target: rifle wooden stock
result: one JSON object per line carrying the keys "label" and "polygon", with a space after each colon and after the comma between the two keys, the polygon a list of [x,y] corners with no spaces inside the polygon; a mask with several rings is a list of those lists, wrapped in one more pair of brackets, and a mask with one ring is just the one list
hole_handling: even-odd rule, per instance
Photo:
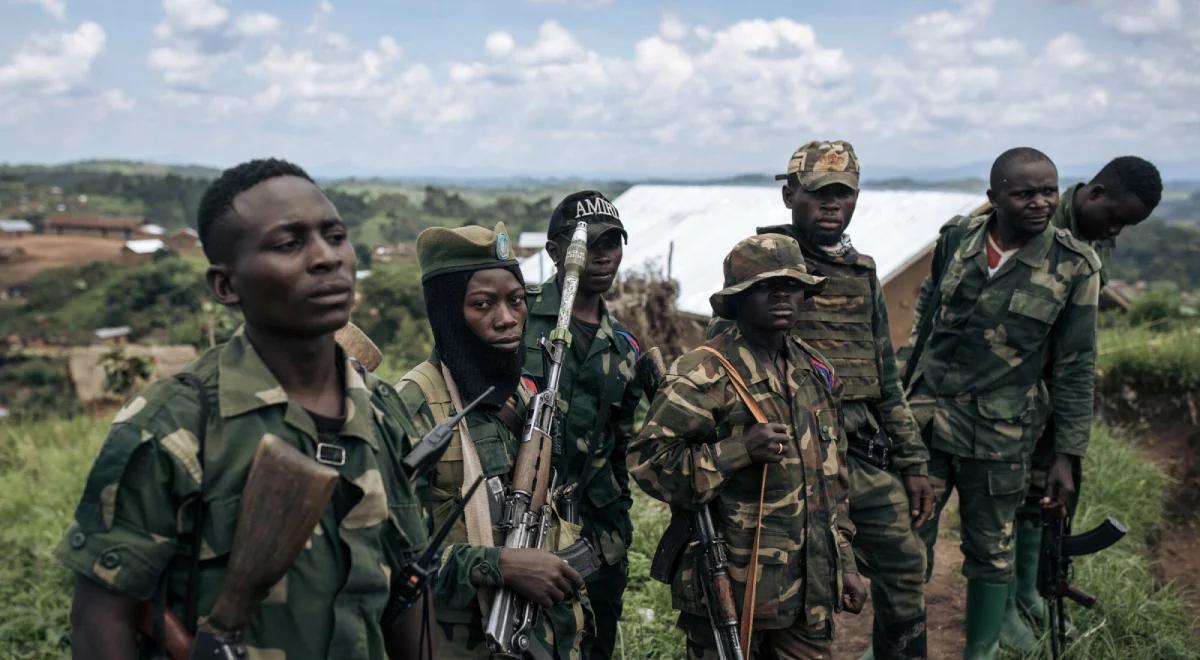
{"label": "rifle wooden stock", "polygon": [[383,357],[379,348],[360,328],[353,323],[349,323],[335,332],[335,339],[342,347],[349,357],[354,358],[369,371],[373,372],[382,361]]}
{"label": "rifle wooden stock", "polygon": [[[162,630],[162,645],[169,660],[188,660],[193,641],[193,637],[178,617],[170,609],[164,611]],[[139,632],[148,640],[155,640],[154,619],[154,609],[150,602],[143,602],[138,612],[138,624]]]}
{"label": "rifle wooden stock", "polygon": [[222,630],[235,631],[244,627],[253,608],[286,573],[306,544],[332,496],[339,473],[332,468],[318,463],[274,435],[266,435],[258,446],[241,498],[238,521],[221,591],[209,615],[209,621]]}

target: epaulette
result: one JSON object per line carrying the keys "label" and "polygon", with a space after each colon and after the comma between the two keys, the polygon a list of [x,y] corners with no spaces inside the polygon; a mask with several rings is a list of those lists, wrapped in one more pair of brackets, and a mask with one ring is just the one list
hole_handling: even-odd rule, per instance
{"label": "epaulette", "polygon": [[529,375],[522,375],[520,379],[520,385],[518,389],[519,392],[523,391],[528,394],[530,398],[538,393],[539,390],[535,380]]}
{"label": "epaulette", "polygon": [[877,270],[876,261],[870,256],[857,251],[858,250],[853,250],[853,261],[847,260],[852,265],[875,271]]}
{"label": "epaulette", "polygon": [[543,288],[541,284],[526,284],[525,286],[526,296],[536,296],[541,294]]}
{"label": "epaulette", "polygon": [[1072,251],[1084,256],[1094,272],[1102,270],[1102,263],[1093,249],[1086,243],[1076,238],[1068,229],[1062,228],[1055,229],[1055,238],[1067,248]]}
{"label": "epaulette", "polygon": [[625,329],[614,329],[614,334],[623,337],[633,349],[635,354],[635,359],[640,356],[641,352],[640,345],[632,334],[632,333]]}

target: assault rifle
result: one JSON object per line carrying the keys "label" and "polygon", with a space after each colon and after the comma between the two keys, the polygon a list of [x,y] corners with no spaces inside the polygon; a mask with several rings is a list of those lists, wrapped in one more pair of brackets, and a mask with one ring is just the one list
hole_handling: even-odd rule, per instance
{"label": "assault rifle", "polygon": [[[548,340],[541,338],[540,345],[549,364],[545,386],[533,398],[516,458],[512,479],[504,494],[499,526],[505,533],[504,549],[543,548],[552,514],[549,496],[554,478],[551,453],[561,454],[562,448],[558,430],[557,396],[565,352],[571,344],[570,324],[575,296],[586,259],[587,222],[578,222],[574,230],[565,257],[565,275],[556,325]],[[485,641],[494,657],[520,657],[530,648],[540,609],[537,605],[521,597],[507,586],[496,591],[484,631]]]}
{"label": "assault rifle", "polygon": [[705,505],[695,513],[695,527],[703,552],[699,560],[701,575],[709,618],[720,660],[744,660],[739,637],[739,622],[728,569],[725,541],[715,529],[709,507]]}
{"label": "assault rifle", "polygon": [[[337,471],[312,459],[276,436],[267,434],[258,446],[242,493],[237,524],[227,567],[217,599],[207,619],[192,636],[175,614],[168,609],[163,613],[162,636],[170,660],[199,659],[238,660],[248,657],[240,635],[253,609],[285,574],[307,543],[329,502],[338,478]],[[154,623],[147,607],[142,622],[143,631]]]}
{"label": "assault rifle", "polygon": [[1071,521],[1070,517],[1059,517],[1052,511],[1043,511],[1043,532],[1038,571],[1038,591],[1048,602],[1048,613],[1052,658],[1057,659],[1061,657],[1067,643],[1064,598],[1069,598],[1085,608],[1093,607],[1097,598],[1070,584],[1071,565],[1074,557],[1089,555],[1105,549],[1119,541],[1127,532],[1126,527],[1110,516],[1092,530],[1076,535],[1070,533]]}

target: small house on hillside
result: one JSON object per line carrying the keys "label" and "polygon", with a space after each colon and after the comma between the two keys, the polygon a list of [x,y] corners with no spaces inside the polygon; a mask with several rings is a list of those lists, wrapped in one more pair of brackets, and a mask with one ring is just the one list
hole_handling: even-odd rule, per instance
{"label": "small house on hillside", "polygon": [[138,218],[84,215],[54,215],[46,217],[42,225],[46,234],[89,234],[107,237],[111,235],[123,237],[127,240],[133,238],[134,233],[139,231],[143,224],[142,220]]}
{"label": "small house on hillside", "polygon": [[0,237],[9,238],[15,238],[34,233],[35,228],[29,221],[22,219],[0,219]]}
{"label": "small house on hillside", "polygon": [[176,252],[183,252],[191,250],[197,250],[201,248],[201,244],[196,230],[189,227],[180,229],[168,235],[162,239],[168,248]]}
{"label": "small house on hillside", "polygon": [[122,259],[128,261],[138,261],[151,258],[159,252],[172,252],[162,239],[138,239],[136,240],[127,240],[124,245],[121,251]]}
{"label": "small house on hillside", "polygon": [[[549,275],[549,271],[553,269],[553,264],[545,255],[544,247],[547,241],[547,232],[523,232],[519,235],[515,250],[516,257],[523,259],[537,254],[537,261],[535,271],[538,276],[536,281],[541,282]],[[526,274],[530,271],[523,269]]]}
{"label": "small house on hillside", "polygon": [[[723,286],[723,258],[738,241],[755,233],[757,227],[790,223],[790,215],[781,200],[779,187],[636,185],[614,200],[629,236],[621,270],[626,273],[648,269],[679,281],[678,309],[691,314],[711,315],[708,297]],[[928,271],[939,229],[952,216],[968,212],[978,206],[982,195],[932,191],[890,191],[863,189],[847,232],[856,248],[874,258],[887,301],[892,338],[898,344],[906,343],[913,322],[915,301],[922,281]],[[545,259],[543,251],[520,262],[527,282],[541,282],[551,274],[548,268],[539,268],[539,259]]]}

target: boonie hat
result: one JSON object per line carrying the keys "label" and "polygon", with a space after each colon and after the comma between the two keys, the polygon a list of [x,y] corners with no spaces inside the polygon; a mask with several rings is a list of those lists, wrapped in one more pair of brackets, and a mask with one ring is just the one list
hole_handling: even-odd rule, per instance
{"label": "boonie hat", "polygon": [[589,244],[608,231],[618,229],[627,243],[628,237],[616,207],[599,191],[587,190],[573,193],[565,197],[556,207],[552,213],[547,233],[548,239],[552,240],[563,234],[569,235],[579,221],[586,221],[588,225],[588,240]]}
{"label": "boonie hat", "polygon": [[800,281],[811,295],[822,290],[827,278],[808,273],[800,247],[795,239],[781,234],[762,234],[743,239],[731,251],[724,260],[724,288],[710,296],[710,305],[717,316],[731,320],[735,317],[729,304],[731,297],[744,291],[756,283],[768,279],[786,277]]}
{"label": "boonie hat", "polygon": [[433,276],[455,271],[478,270],[485,268],[518,266],[518,262],[514,255],[504,222],[497,222],[493,229],[475,225],[456,228],[432,227],[421,232],[416,241],[417,255],[423,282]]}
{"label": "boonie hat", "polygon": [[786,173],[776,175],[775,180],[785,180],[791,175],[796,175],[802,188],[811,192],[832,184],[841,183],[855,190],[859,189],[860,165],[852,146],[847,141],[835,140],[833,141],[811,141],[797,148],[789,160]]}

